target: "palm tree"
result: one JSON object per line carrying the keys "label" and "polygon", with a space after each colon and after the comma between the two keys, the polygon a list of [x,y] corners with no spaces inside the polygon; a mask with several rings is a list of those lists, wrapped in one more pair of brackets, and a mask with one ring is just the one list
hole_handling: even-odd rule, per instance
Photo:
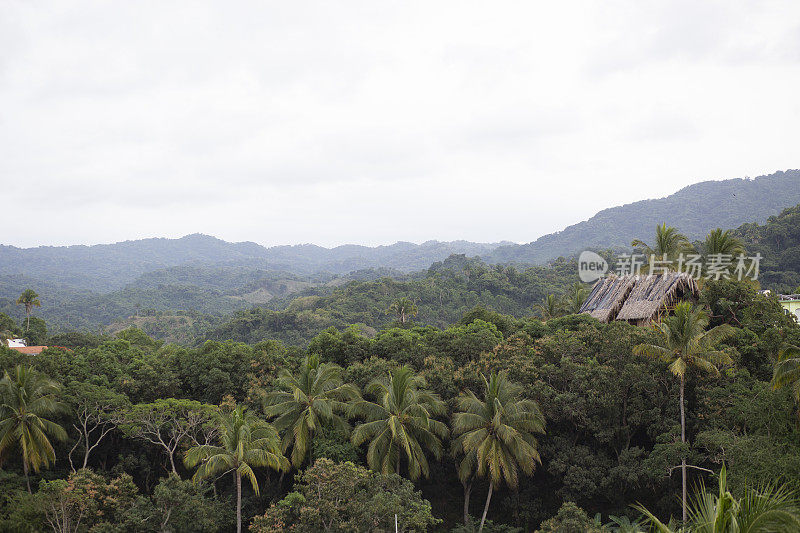
{"label": "palm tree", "polygon": [[718,228],[709,232],[704,241],[703,250],[706,256],[718,254],[735,256],[746,253],[742,241],[735,237],[730,230],[724,230]]}
{"label": "palm tree", "polygon": [[791,386],[793,395],[796,403],[800,404],[800,347],[792,345],[787,345],[779,350],[778,357],[774,367],[772,381],[773,389],[776,390],[787,386]]}
{"label": "palm tree", "polygon": [[[685,530],[700,533],[757,532],[790,531],[800,531],[800,503],[795,492],[786,485],[769,484],[756,489],[746,488],[743,498],[737,499],[728,491],[726,469],[723,465],[719,478],[719,489],[718,494],[707,492],[702,482],[692,499],[688,524],[684,524]],[[633,506],[640,511],[650,523],[654,531],[661,533],[677,533],[672,524],[666,525],[640,504]]]}
{"label": "palm tree", "polygon": [[253,469],[257,467],[267,467],[277,471],[287,471],[291,468],[288,459],[281,454],[279,436],[276,430],[268,423],[255,417],[241,406],[237,406],[230,413],[219,416],[219,432],[220,446],[208,445],[195,446],[186,451],[184,462],[190,468],[200,465],[193,477],[194,482],[233,471],[235,475],[237,498],[237,532],[241,533],[241,489],[243,475],[249,480],[257,496],[259,489],[257,478]]}
{"label": "palm tree", "polygon": [[579,282],[575,282],[567,291],[562,299],[562,307],[568,314],[578,314],[587,296],[587,291],[584,285]]}
{"label": "palm tree", "polygon": [[29,472],[30,467],[37,473],[43,465],[47,467],[56,460],[54,448],[48,436],[62,441],[67,438],[66,431],[59,425],[48,418],[67,411],[66,405],[58,401],[57,396],[61,389],[59,384],[34,370],[33,367],[17,365],[11,375],[6,370],[0,382],[0,457],[17,445],[20,449],[24,475],[29,493],[31,491]]}
{"label": "palm tree", "polygon": [[294,467],[299,467],[307,457],[314,433],[320,426],[325,424],[348,433],[350,426],[340,414],[346,413],[349,402],[360,398],[358,391],[353,385],[342,383],[341,374],[343,369],[332,363],[320,364],[318,356],[309,356],[305,360],[296,378],[286,369],[281,370],[277,382],[277,390],[267,394],[266,398],[265,415],[270,418],[277,417],[273,422],[273,427],[283,434],[282,443],[282,450],[284,454],[292,447],[291,460]]}
{"label": "palm tree", "polygon": [[652,256],[663,259],[668,267],[673,269],[679,255],[691,251],[692,247],[688,239],[675,228],[666,226],[666,224],[656,226],[656,237],[653,247],[638,239],[632,241],[631,246],[638,252],[648,257]]}
{"label": "palm tree", "polygon": [[25,289],[16,302],[17,304],[24,305],[27,319],[26,332],[28,331],[30,324],[30,318],[33,306],[40,307],[41,303],[38,298],[39,296],[33,289]]}
{"label": "palm tree", "polygon": [[539,459],[535,434],[544,433],[545,421],[536,401],[522,398],[522,387],[508,380],[504,373],[492,373],[488,380],[483,376],[485,390],[483,401],[470,391],[461,394],[458,399],[459,412],[453,416],[454,447],[465,455],[459,467],[459,476],[463,483],[475,473],[480,477],[489,477],[489,488],[480,525],[479,532],[483,529],[493,490],[504,482],[513,489],[518,486],[518,471],[531,476]]}
{"label": "palm tree", "polygon": [[[685,407],[684,396],[686,372],[692,367],[715,376],[719,374],[718,366],[731,364],[732,360],[727,354],[714,348],[718,343],[732,335],[734,331],[731,326],[724,324],[706,331],[709,321],[707,314],[701,309],[695,309],[690,302],[681,302],[676,306],[674,314],[666,318],[655,327],[659,335],[658,344],[639,344],[633,350],[635,354],[658,358],[669,364],[669,371],[680,378],[680,400],[681,442],[685,444]],[[681,461],[682,477],[682,498],[683,520],[686,521],[687,504],[686,481],[686,460],[684,456]]]}
{"label": "palm tree", "polygon": [[442,439],[449,435],[447,426],[433,417],[445,413],[445,405],[436,394],[425,389],[426,383],[422,377],[415,375],[411,367],[403,366],[382,380],[375,380],[367,386],[366,392],[376,398],[376,402],[362,400],[352,403],[350,414],[364,418],[365,422],[356,427],[352,435],[352,443],[357,446],[369,441],[366,459],[370,469],[387,474],[393,472],[400,474],[402,457],[405,457],[410,479],[417,480],[421,475],[427,478],[429,474],[429,466],[425,453],[427,449],[438,460],[442,455]]}
{"label": "palm tree", "polygon": [[418,309],[415,303],[407,297],[404,297],[397,300],[390,306],[390,310],[396,315],[402,324],[405,324],[409,317],[416,317],[418,313]]}
{"label": "palm tree", "polygon": [[562,312],[562,305],[554,294],[548,294],[540,303],[535,306],[535,308],[544,321],[561,316]]}

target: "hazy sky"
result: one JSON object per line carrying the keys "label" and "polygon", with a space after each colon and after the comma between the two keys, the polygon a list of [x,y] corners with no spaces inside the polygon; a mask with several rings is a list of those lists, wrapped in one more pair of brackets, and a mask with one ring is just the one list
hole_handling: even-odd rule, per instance
{"label": "hazy sky", "polygon": [[606,207],[666,195],[697,181],[752,176],[800,167],[800,3],[796,1],[467,2],[463,1],[267,2],[51,2],[0,0],[0,243],[22,246],[103,242],[201,232],[229,240],[252,240],[266,245],[311,242],[323,245],[459,239],[526,242],[581,220]]}

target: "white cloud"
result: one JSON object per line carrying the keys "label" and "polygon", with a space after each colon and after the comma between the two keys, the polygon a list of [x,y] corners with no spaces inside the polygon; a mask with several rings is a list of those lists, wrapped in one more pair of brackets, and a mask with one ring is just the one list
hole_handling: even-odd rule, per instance
{"label": "white cloud", "polygon": [[[25,245],[101,242],[202,231],[230,240],[252,240],[268,244],[311,242],[328,245],[350,242],[374,244],[405,240],[451,239],[527,241],[588,217],[600,208],[670,193],[695,181],[755,175],[797,166],[800,71],[800,5],[796,2],[585,2],[581,3],[479,2],[243,2],[32,3],[7,1],[0,4],[0,183],[6,209],[0,210],[3,243]],[[22,216],[16,205],[36,205],[35,216]]]}

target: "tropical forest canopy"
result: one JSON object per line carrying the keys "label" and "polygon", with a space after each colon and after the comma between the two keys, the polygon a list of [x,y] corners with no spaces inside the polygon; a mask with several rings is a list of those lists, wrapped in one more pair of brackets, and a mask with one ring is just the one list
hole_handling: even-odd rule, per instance
{"label": "tropical forest canopy", "polygon": [[[782,307],[775,292],[797,292],[800,279],[800,209],[798,205],[758,223],[703,235],[659,227],[676,248],[707,254],[722,250],[761,254],[761,281],[704,280],[698,297],[673,307],[658,324],[642,328],[621,321],[604,324],[578,312],[589,288],[578,281],[575,257],[557,258],[546,265],[502,264],[451,252],[422,269],[407,271],[385,264],[342,273],[272,270],[240,264],[164,264],[107,293],[57,280],[40,283],[23,273],[7,273],[0,297],[0,338],[50,346],[34,356],[0,345],[0,531],[391,531],[520,532],[703,531],[704,516],[716,516],[716,531],[800,531],[800,325]],[[636,233],[637,248],[659,247],[651,233]],[[609,259],[613,250],[596,248]]]}

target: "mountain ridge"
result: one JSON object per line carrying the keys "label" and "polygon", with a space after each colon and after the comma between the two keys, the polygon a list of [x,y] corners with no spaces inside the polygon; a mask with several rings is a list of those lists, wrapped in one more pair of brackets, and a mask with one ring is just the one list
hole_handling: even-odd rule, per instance
{"label": "mountain ridge", "polygon": [[604,209],[588,219],[525,244],[507,242],[479,243],[464,240],[446,241],[429,240],[419,244],[403,241],[388,245],[371,246],[348,244],[328,248],[313,244],[279,245],[267,247],[251,241],[229,242],[213,236],[195,233],[175,239],[158,237],[92,245],[46,246],[26,248],[0,244],[0,274],[23,274],[28,278],[60,283],[77,289],[105,292],[121,289],[148,272],[184,265],[245,267],[307,275],[324,273],[340,275],[363,269],[386,268],[406,273],[421,270],[454,254],[480,258],[488,263],[542,264],[561,256],[569,256],[585,249],[628,248],[632,239],[647,237],[656,225],[663,222],[677,227],[691,239],[698,239],[715,227],[734,228],[746,223],[763,223],[783,209],[800,203],[800,170],[786,170],[759,177],[700,182],[683,188],[671,195],[656,199],[649,199]]}

